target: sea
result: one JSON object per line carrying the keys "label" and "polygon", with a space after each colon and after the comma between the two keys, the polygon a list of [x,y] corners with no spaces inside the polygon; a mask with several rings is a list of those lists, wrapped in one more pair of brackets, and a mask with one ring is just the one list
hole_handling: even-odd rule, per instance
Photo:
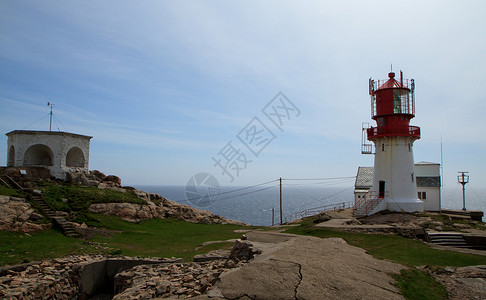
{"label": "sea", "polygon": [[[354,186],[335,186],[283,185],[281,194],[279,184],[275,184],[268,186],[232,186],[220,187],[216,190],[207,187],[194,192],[186,186],[146,185],[134,186],[138,189],[151,193],[156,193],[168,199],[200,209],[209,211],[223,217],[257,226],[268,226],[280,224],[280,193],[282,198],[282,218],[284,222],[289,220],[293,214],[301,212],[307,209],[317,208],[325,206],[333,207],[345,203],[349,206],[354,199]],[[442,208],[453,209],[462,209],[462,190],[460,184],[456,187],[442,188]],[[486,190],[466,190],[466,209],[486,211]]]}

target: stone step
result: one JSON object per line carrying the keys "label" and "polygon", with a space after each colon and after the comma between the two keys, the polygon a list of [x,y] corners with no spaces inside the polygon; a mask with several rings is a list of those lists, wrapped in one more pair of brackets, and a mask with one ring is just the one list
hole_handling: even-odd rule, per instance
{"label": "stone step", "polygon": [[429,240],[430,238],[431,243],[444,246],[448,246],[465,248],[469,246],[468,245],[465,240],[462,234],[461,233],[453,232],[428,232]]}
{"label": "stone step", "polygon": [[65,235],[69,237],[79,237],[79,235],[74,227],[69,223],[67,221],[64,217],[57,215],[56,211],[52,210],[48,204],[41,197],[36,194],[32,192],[29,198],[36,202],[41,209],[44,215],[52,219],[55,224],[57,224],[63,233]]}

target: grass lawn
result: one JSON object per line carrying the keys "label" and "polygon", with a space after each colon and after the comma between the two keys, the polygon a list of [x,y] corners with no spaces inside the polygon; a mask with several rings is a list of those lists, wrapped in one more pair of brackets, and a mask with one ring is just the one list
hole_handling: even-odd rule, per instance
{"label": "grass lawn", "polygon": [[396,282],[396,286],[399,287],[402,294],[406,299],[447,299],[447,293],[446,289],[429,274],[426,272],[411,268],[402,270],[400,274],[394,276]]}
{"label": "grass lawn", "polygon": [[17,191],[13,189],[6,187],[2,185],[0,185],[0,195],[12,196],[17,197],[25,197],[25,195],[24,194]]}
{"label": "grass lawn", "polygon": [[69,212],[73,211],[76,212],[80,211],[87,212],[89,206],[93,203],[116,203],[121,202],[130,203],[145,204],[144,200],[138,198],[133,191],[128,191],[124,193],[116,191],[99,189],[96,187],[91,187],[76,185],[61,185],[50,182],[41,182],[40,185],[42,192],[42,198],[53,210],[57,210]]}
{"label": "grass lawn", "polygon": [[106,237],[98,235],[91,240],[102,243],[106,243],[113,248],[120,249],[122,254],[130,256],[180,257],[187,261],[192,259],[195,254],[204,253],[216,248],[227,247],[229,244],[216,244],[207,246],[197,251],[193,250],[205,241],[227,240],[240,237],[242,233],[234,233],[235,229],[249,228],[237,225],[205,224],[197,224],[171,219],[153,219],[144,221],[138,224],[130,223],[124,221],[117,217],[102,215],[89,215],[97,220],[106,229],[121,230],[124,232],[114,234],[110,237]]}
{"label": "grass lawn", "polygon": [[[248,229],[248,227],[235,225],[208,224],[197,224],[171,219],[152,219],[136,224],[123,221],[119,217],[111,216],[90,214],[89,217],[96,220],[101,227],[122,232],[114,233],[107,237],[97,234],[86,243],[82,239],[69,238],[54,230],[43,231],[38,233],[26,234],[0,231],[0,265],[15,264],[47,258],[61,257],[73,254],[92,253],[101,253],[118,254],[130,256],[155,257],[180,257],[187,261],[191,261],[194,255],[207,252],[212,250],[231,247],[233,243],[221,243],[208,245],[196,251],[193,250],[205,241],[225,240],[240,237],[242,233],[234,233],[235,229]],[[92,242],[99,243],[108,250],[97,250]]]}
{"label": "grass lawn", "polygon": [[67,237],[55,230],[49,230],[31,234],[28,234],[4,231],[0,231],[0,265],[10,265],[39,260],[47,258],[52,258],[65,256],[73,254],[92,253],[96,252],[93,246],[87,245],[81,240]]}

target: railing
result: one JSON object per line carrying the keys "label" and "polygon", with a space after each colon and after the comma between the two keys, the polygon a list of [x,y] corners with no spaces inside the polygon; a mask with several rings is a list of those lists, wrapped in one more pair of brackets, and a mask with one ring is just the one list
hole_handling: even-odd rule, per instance
{"label": "railing", "polygon": [[[397,87],[406,88],[407,88],[413,91],[415,87],[414,80],[415,79],[405,79],[400,82],[395,80],[396,82]],[[371,80],[370,84],[374,90],[375,91],[382,87],[386,82],[390,80],[390,78],[382,80]]]}
{"label": "railing", "polygon": [[323,211],[331,210],[344,209],[353,207],[353,201],[347,201],[349,202],[344,202],[335,204],[331,204],[323,206],[312,208],[311,208],[298,212],[288,215],[284,218],[284,222],[286,223],[291,221],[294,220],[318,214]]}
{"label": "railing", "polygon": [[364,211],[366,215],[374,209],[378,203],[382,201],[384,198],[388,196],[388,192],[384,192],[386,193],[380,195],[380,194],[375,192],[369,191],[366,195],[357,201],[356,202],[353,207],[354,210],[359,210]]}
{"label": "railing", "polygon": [[373,147],[375,146],[372,144],[362,144],[361,147],[361,153],[364,154],[374,154]]}
{"label": "railing", "polygon": [[365,207],[365,214],[368,215],[368,213],[372,211],[381,200],[384,199],[384,196],[377,194],[379,195],[377,195],[369,201],[368,201],[366,206]]}
{"label": "railing", "polygon": [[389,136],[409,136],[413,137],[420,138],[420,127],[416,126],[391,127],[388,127],[385,126],[381,127],[372,127],[368,129],[367,130],[367,135],[368,139],[376,138],[380,137]]}
{"label": "railing", "polygon": [[364,122],[363,124],[362,122],[362,129],[361,148],[361,153],[364,154],[374,154],[374,145],[372,144],[368,144],[366,143],[367,139],[367,131],[370,127],[368,122]]}

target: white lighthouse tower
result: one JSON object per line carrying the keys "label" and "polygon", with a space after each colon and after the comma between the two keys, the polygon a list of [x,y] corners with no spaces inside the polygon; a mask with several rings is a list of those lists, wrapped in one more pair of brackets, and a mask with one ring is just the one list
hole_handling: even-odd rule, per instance
{"label": "white lighthouse tower", "polygon": [[[355,205],[355,215],[370,215],[383,210],[410,212],[421,212],[425,209],[423,202],[418,199],[414,170],[413,147],[414,141],[420,138],[420,128],[409,124],[415,113],[414,86],[414,79],[404,81],[400,71],[400,82],[395,79],[395,73],[390,72],[387,80],[379,81],[369,80],[369,91],[371,98],[371,118],[376,121],[377,127],[367,128],[366,133],[368,140],[374,143],[375,149],[373,184],[370,192]],[[370,155],[372,147],[365,147]]]}

